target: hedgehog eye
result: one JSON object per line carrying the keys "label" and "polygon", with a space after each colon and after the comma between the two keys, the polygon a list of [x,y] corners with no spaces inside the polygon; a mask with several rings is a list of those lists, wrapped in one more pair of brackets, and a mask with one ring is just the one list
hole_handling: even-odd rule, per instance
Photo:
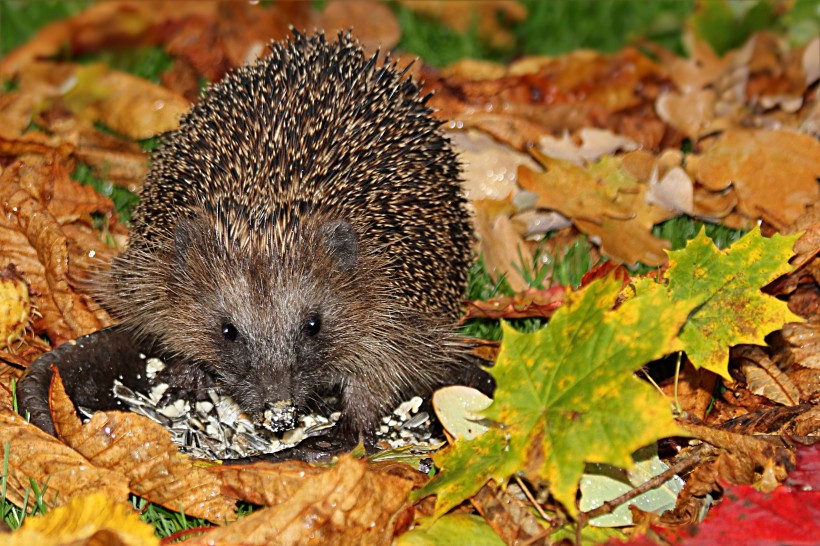
{"label": "hedgehog eye", "polygon": [[321,316],[317,313],[313,313],[308,316],[305,320],[303,325],[303,329],[306,334],[311,337],[315,336],[320,332],[321,328]]}
{"label": "hedgehog eye", "polygon": [[233,342],[237,339],[238,335],[238,331],[234,325],[230,323],[224,323],[222,326],[222,334],[226,340]]}

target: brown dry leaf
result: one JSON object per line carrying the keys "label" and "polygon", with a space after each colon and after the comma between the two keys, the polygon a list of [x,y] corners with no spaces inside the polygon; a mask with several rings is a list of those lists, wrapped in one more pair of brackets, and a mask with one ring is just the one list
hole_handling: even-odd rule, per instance
{"label": "brown dry leaf", "polygon": [[96,467],[78,453],[35,426],[26,422],[22,416],[9,411],[0,411],[0,445],[9,444],[9,466],[7,498],[16,505],[22,506],[27,490],[31,489],[31,478],[40,486],[47,485],[44,496],[45,504],[50,507],[64,504],[77,495],[98,491],[104,493],[106,497],[126,502],[128,497],[128,484],[126,479],[118,472]]}
{"label": "brown dry leaf", "polygon": [[49,394],[49,405],[57,434],[68,445],[87,458],[90,463],[100,468],[114,471],[126,478],[133,493],[149,501],[190,516],[204,518],[219,525],[236,519],[234,501],[221,493],[219,480],[203,468],[196,466],[190,457],[180,454],[176,445],[171,441],[169,432],[157,423],[137,414],[113,411],[95,413],[86,424],[81,423],[65,390],[57,369],[53,368],[52,382]]}
{"label": "brown dry leaf", "polygon": [[323,29],[328,36],[334,36],[339,32],[347,32],[352,28],[355,36],[363,45],[366,52],[372,54],[379,50],[386,52],[391,50],[398,44],[401,37],[401,28],[393,12],[385,3],[372,0],[363,0],[355,2],[350,2],[343,0],[330,0],[327,4],[315,23],[315,27]]}
{"label": "brown dry leaf", "polygon": [[471,500],[476,509],[503,541],[507,544],[526,544],[536,546],[547,546],[553,544],[547,532],[549,528],[544,526],[533,512],[531,503],[520,500],[525,495],[515,483],[503,489],[491,481],[484,486],[479,491]]}
{"label": "brown dry leaf", "polygon": [[78,161],[89,165],[96,176],[135,192],[140,189],[148,170],[148,156],[138,144],[100,131],[89,121],[77,118],[56,104],[55,106],[40,113],[36,118],[37,122],[62,142],[73,146],[73,155]]}
{"label": "brown dry leaf", "polygon": [[732,357],[741,361],[741,369],[745,376],[748,388],[750,392],[786,406],[794,406],[800,403],[800,392],[790,378],[773,363],[761,347],[750,345],[743,345],[733,348]]}
{"label": "brown dry leaf", "polygon": [[555,210],[572,219],[581,219],[599,223],[606,217],[625,219],[632,217],[632,212],[616,202],[617,190],[607,185],[587,169],[567,160],[555,159],[536,153],[536,157],[546,170],[545,172],[537,172],[525,167],[519,168],[519,186],[538,195],[537,205],[542,208]]}
{"label": "brown dry leaf", "polygon": [[509,216],[514,211],[510,203],[490,200],[478,200],[473,203],[475,209],[474,224],[478,239],[479,253],[483,257],[487,271],[496,280],[505,278],[514,291],[519,292],[528,288],[528,284],[515,266],[530,267],[533,262],[533,256],[522,236],[512,223]]}
{"label": "brown dry leaf", "polygon": [[522,151],[545,135],[573,132],[584,127],[608,129],[632,140],[647,149],[655,149],[663,142],[672,147],[679,146],[681,135],[667,135],[666,124],[659,120],[650,106],[668,82],[662,68],[635,49],[627,48],[613,55],[605,55],[588,51],[578,51],[553,59],[543,57],[526,59],[508,67],[505,76],[477,80],[461,75],[448,76],[447,70],[436,71],[426,66],[421,78],[427,82],[426,88],[436,92],[430,103],[438,109],[437,116],[461,126],[477,128]]}
{"label": "brown dry leaf", "polygon": [[647,203],[646,196],[649,186],[637,183],[621,166],[620,159],[608,156],[586,169],[570,162],[558,160],[535,154],[539,161],[548,171],[544,173],[537,173],[522,167],[519,171],[519,185],[539,196],[538,206],[555,210],[571,217],[577,228],[600,241],[602,253],[618,261],[629,265],[639,262],[653,266],[665,264],[667,258],[664,251],[669,248],[668,242],[653,236],[650,231],[655,224],[672,217],[675,213]]}
{"label": "brown dry leaf", "polygon": [[677,384],[674,377],[661,385],[664,393],[672,399],[673,398],[679,403],[682,410],[703,422],[713,403],[713,393],[718,380],[718,375],[704,368],[697,369],[687,360],[682,369]]}
{"label": "brown dry leaf", "polygon": [[302,461],[293,460],[279,463],[260,462],[249,465],[217,465],[208,467],[207,471],[218,476],[222,486],[222,491],[229,496],[255,504],[265,506],[275,506],[289,500],[301,488],[309,481],[324,473],[326,469],[319,468]]}
{"label": "brown dry leaf", "polygon": [[502,25],[500,21],[514,23],[526,19],[528,11],[519,1],[501,0],[484,0],[477,2],[473,0],[400,0],[401,4],[420,13],[439,19],[443,23],[462,34],[467,32],[474,20],[478,20],[478,33],[487,40],[495,47],[510,47],[514,42],[514,37],[510,31]]}
{"label": "brown dry leaf", "polygon": [[806,212],[806,207],[820,201],[820,190],[816,181],[820,174],[820,142],[811,137],[787,131],[753,130],[737,130],[726,131],[699,157],[690,157],[686,169],[699,182],[712,191],[720,191],[732,184],[738,199],[737,209],[750,219],[762,218],[781,230]]}
{"label": "brown dry leaf", "polygon": [[77,292],[72,286],[69,275],[69,242],[58,222],[45,206],[23,187],[24,181],[49,175],[47,171],[23,175],[28,167],[18,163],[5,169],[0,176],[0,196],[4,205],[4,215],[0,216],[0,259],[4,262],[13,262],[32,287],[34,306],[42,316],[35,323],[36,331],[45,331],[54,344],[92,332],[110,324],[110,319],[95,306],[88,297]]}
{"label": "brown dry leaf", "polygon": [[814,319],[803,323],[789,323],[785,325],[782,330],[782,334],[787,344],[790,348],[790,361],[803,367],[820,370],[820,321],[815,317]]}
{"label": "brown dry leaf", "polygon": [[391,544],[400,522],[406,523],[406,510],[411,510],[407,498],[412,486],[411,481],[382,472],[374,472],[366,462],[343,455],[334,467],[323,469],[296,489],[287,501],[255,512],[230,525],[186,542],[191,545],[227,545],[242,544],[246,546],[276,544],[281,546],[302,544],[328,545],[361,545],[374,546]]}
{"label": "brown dry leaf", "polygon": [[75,83],[64,92],[63,102],[76,115],[84,119],[101,122],[119,133],[134,139],[145,139],[177,128],[181,116],[189,111],[191,105],[186,99],[169,90],[143,79],[120,71],[114,70],[103,64],[76,65],[71,80]]}
{"label": "brown dry leaf", "polygon": [[95,212],[110,214],[114,209],[113,202],[95,191],[92,187],[83,185],[70,177],[70,171],[74,165],[63,160],[53,152],[40,155],[24,154],[17,157],[22,164],[18,184],[36,199],[40,203],[46,205],[48,211],[61,226],[81,219],[91,223],[90,215]]}
{"label": "brown dry leaf", "polygon": [[73,498],[70,502],[41,516],[30,516],[26,518],[21,528],[10,536],[7,546],[61,546],[69,544],[73,546],[93,546],[97,545],[116,546],[159,546],[160,542],[152,525],[142,521],[131,505],[124,502],[116,502],[100,493],[91,493]]}
{"label": "brown dry leaf", "polygon": [[530,288],[511,297],[501,297],[483,301],[467,301],[466,310],[463,320],[475,318],[504,319],[539,317],[549,318],[563,303],[566,292],[566,288],[562,286],[554,286],[545,290]]}
{"label": "brown dry leaf", "polygon": [[794,453],[787,448],[779,447],[754,437],[716,429],[705,426],[681,423],[686,431],[693,436],[723,450],[717,461],[719,476],[735,485],[755,483],[767,490],[771,490],[785,479],[789,468],[794,468]]}
{"label": "brown dry leaf", "polygon": [[161,0],[124,0],[98,3],[70,18],[57,21],[41,28],[34,37],[18,48],[0,59],[0,78],[12,79],[19,72],[37,59],[53,57],[63,50],[68,50],[74,55],[80,55],[117,44],[121,47],[127,45],[146,45],[161,42],[166,34],[172,34],[184,20],[213,17],[219,2],[203,0],[192,2],[165,2]]}

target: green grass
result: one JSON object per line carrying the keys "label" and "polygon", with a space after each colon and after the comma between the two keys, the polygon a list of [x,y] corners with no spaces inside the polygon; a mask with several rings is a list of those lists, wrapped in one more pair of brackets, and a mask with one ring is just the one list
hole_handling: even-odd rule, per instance
{"label": "green grass", "polygon": [[49,23],[78,13],[93,2],[82,0],[0,0],[0,55],[4,55],[33,37],[39,29]]}
{"label": "green grass", "polygon": [[523,0],[529,12],[527,19],[514,27],[515,45],[509,50],[493,49],[478,35],[474,21],[468,33],[459,34],[443,24],[401,6],[394,7],[404,34],[398,48],[420,56],[425,62],[438,66],[444,66],[466,57],[486,59],[505,62],[522,55],[559,55],[580,48],[586,48],[609,52],[613,52],[636,40],[645,39],[655,41],[676,52],[683,53],[681,37],[686,19],[694,10],[694,0],[656,0],[643,2],[631,0]]}

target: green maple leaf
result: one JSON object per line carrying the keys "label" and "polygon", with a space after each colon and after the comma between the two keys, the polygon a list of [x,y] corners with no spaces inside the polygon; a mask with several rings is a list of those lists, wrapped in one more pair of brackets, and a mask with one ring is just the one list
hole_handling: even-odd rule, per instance
{"label": "green maple leaf", "polygon": [[669,267],[666,274],[670,296],[674,299],[702,298],[703,302],[693,314],[682,330],[680,337],[687,355],[695,366],[705,368],[731,380],[728,370],[729,346],[746,343],[763,345],[765,335],[782,327],[784,323],[804,320],[790,311],[786,303],[762,293],[759,289],[791,269],[787,259],[793,255],[792,247],[799,235],[762,237],[757,227],[727,249],[719,251],[703,231],[683,249],[669,253]]}
{"label": "green maple leaf", "polygon": [[642,294],[612,310],[621,282],[610,278],[592,283],[582,291],[569,294],[546,328],[531,334],[519,333],[506,324],[497,364],[490,370],[497,382],[494,402],[484,414],[497,424],[475,440],[457,442],[434,457],[441,472],[414,496],[418,498],[437,493],[436,514],[441,514],[475,494],[490,478],[501,485],[519,471],[532,480],[549,480],[552,493],[573,515],[576,511],[575,497],[585,462],[607,463],[625,468],[632,466],[631,452],[658,439],[681,433],[674,421],[669,404],[651,387],[631,373],[646,363],[679,349],[675,338],[696,302],[671,302],[664,286],[647,287]]}

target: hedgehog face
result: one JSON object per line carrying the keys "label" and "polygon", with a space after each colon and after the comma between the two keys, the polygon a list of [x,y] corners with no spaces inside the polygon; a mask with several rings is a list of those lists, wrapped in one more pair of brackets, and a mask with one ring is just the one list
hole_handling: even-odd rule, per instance
{"label": "hedgehog face", "polygon": [[[349,319],[363,311],[357,307],[361,289],[357,282],[359,256],[357,234],[349,223],[342,221],[327,221],[304,227],[304,232],[293,239],[302,247],[311,249],[310,259],[297,261],[283,258],[294,254],[274,248],[262,253],[227,244],[220,237],[203,235],[214,232],[214,227],[202,228],[209,219],[205,216],[180,220],[175,230],[173,254],[177,274],[168,279],[167,297],[175,303],[171,325],[167,321],[159,337],[170,347],[184,346],[186,354],[215,374],[229,394],[249,413],[259,415],[272,407],[305,407],[324,391],[337,387],[349,348],[357,344],[357,328]],[[327,282],[336,288],[328,291]]]}

